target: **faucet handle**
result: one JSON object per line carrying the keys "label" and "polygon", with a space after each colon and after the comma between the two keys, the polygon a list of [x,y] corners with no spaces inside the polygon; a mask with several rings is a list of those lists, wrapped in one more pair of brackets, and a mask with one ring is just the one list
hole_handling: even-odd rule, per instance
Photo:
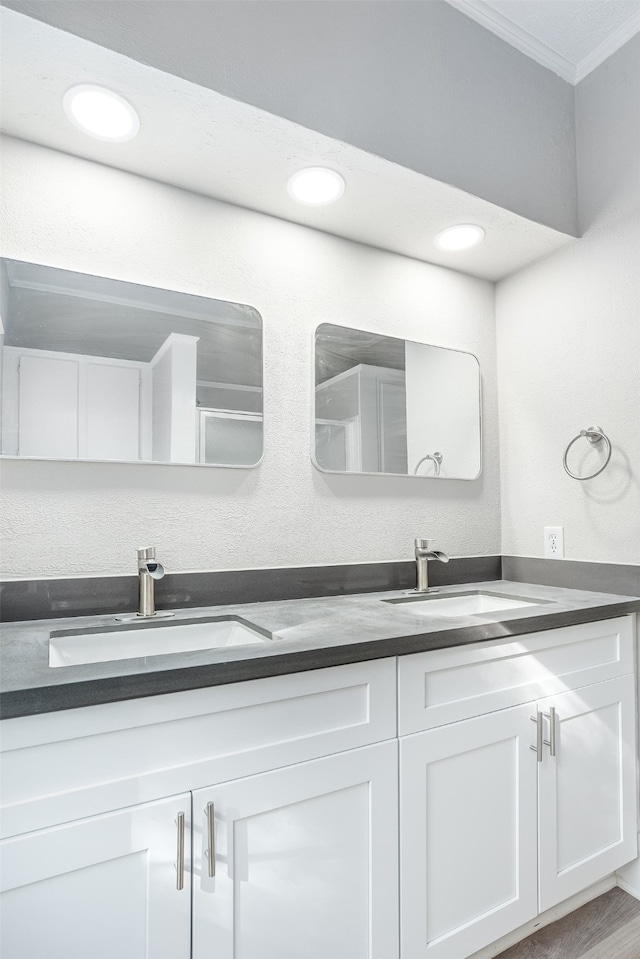
{"label": "faucet handle", "polygon": [[415,548],[422,549],[432,549],[433,539],[421,538],[415,538],[414,543]]}
{"label": "faucet handle", "polygon": [[146,573],[154,579],[160,579],[164,577],[165,573],[164,567],[156,559],[156,547],[137,548],[138,566],[138,571]]}

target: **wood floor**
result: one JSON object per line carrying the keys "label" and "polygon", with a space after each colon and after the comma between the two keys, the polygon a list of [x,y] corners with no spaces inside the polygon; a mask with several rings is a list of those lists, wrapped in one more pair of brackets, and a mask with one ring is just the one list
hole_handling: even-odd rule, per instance
{"label": "wood floor", "polygon": [[620,889],[614,888],[608,892],[565,917],[541,929],[521,942],[501,953],[496,959],[640,959],[640,902]]}

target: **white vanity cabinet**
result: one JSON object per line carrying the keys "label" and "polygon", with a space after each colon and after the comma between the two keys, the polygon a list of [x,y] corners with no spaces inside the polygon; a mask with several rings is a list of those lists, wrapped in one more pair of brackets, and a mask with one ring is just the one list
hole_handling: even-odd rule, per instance
{"label": "white vanity cabinet", "polygon": [[[637,855],[635,709],[632,619],[626,618],[552,630],[489,646],[437,651],[399,659],[401,826],[401,952],[403,959],[464,959],[548,909],[608,875]],[[537,762],[537,725],[541,728],[541,762]],[[555,710],[555,737],[550,728]]]}
{"label": "white vanity cabinet", "polygon": [[[189,829],[191,798],[189,792],[178,796],[41,830],[5,840],[0,845],[2,859],[0,949],[3,959],[118,959],[190,959],[190,925],[191,919]],[[184,827],[184,868],[177,858],[177,837]]]}
{"label": "white vanity cabinet", "polygon": [[[312,959],[465,959],[546,910],[610,874],[637,854],[633,617],[629,616],[483,643],[4,721],[1,740],[2,959]],[[184,813],[184,886],[178,845],[180,814]]]}
{"label": "white vanity cabinet", "polygon": [[[3,722],[2,895],[3,959],[204,959],[213,956],[232,959],[398,959],[396,661],[387,659]],[[185,812],[185,887],[179,890],[178,815]],[[206,856],[210,836],[205,810],[212,806],[211,859]],[[215,862],[215,876],[209,876],[209,862]]]}

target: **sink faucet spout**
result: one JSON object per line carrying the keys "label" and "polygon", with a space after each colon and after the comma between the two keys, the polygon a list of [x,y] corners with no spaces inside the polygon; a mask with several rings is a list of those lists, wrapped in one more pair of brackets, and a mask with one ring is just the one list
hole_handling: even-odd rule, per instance
{"label": "sink faucet spout", "polygon": [[428,564],[429,560],[437,560],[444,563],[449,562],[449,558],[446,553],[439,550],[434,549],[432,545],[434,541],[429,539],[416,538],[414,542],[415,548],[416,570],[416,592],[425,593],[429,591],[428,580]]}
{"label": "sink faucet spout", "polygon": [[139,619],[150,619],[169,618],[174,616],[174,612],[164,611],[155,611],[155,581],[162,579],[165,575],[165,568],[156,560],[155,547],[137,548],[138,580],[138,612],[134,614],[128,614],[116,617],[117,621],[127,622]]}
{"label": "sink faucet spout", "polygon": [[155,606],[155,581],[163,578],[165,574],[164,567],[155,560],[155,547],[138,548],[137,553],[139,581],[139,603],[138,616],[146,618],[154,617],[156,613]]}

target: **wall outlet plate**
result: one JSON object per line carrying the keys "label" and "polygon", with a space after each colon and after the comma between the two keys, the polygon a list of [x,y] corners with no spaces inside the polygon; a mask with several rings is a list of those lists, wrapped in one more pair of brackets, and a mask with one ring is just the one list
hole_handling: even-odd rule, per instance
{"label": "wall outlet plate", "polygon": [[549,526],[544,528],[544,552],[545,558],[559,559],[564,557],[564,528],[561,526]]}

